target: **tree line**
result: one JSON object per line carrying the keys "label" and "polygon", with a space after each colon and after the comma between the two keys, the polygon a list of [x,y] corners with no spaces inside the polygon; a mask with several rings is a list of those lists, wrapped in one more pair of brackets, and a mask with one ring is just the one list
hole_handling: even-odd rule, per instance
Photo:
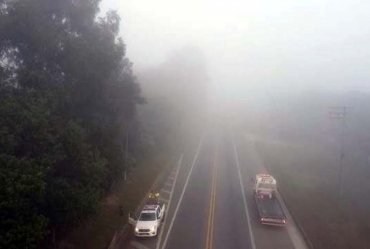
{"label": "tree line", "polygon": [[110,189],[115,180],[122,175],[126,167],[124,149],[127,127],[136,119],[136,105],[146,103],[140,92],[140,87],[132,71],[132,64],[126,56],[126,47],[119,35],[120,18],[116,12],[109,12],[103,17],[99,17],[99,0],[65,0],[61,1],[45,0],[0,0],[0,199],[0,248],[38,248],[45,242],[45,238],[54,236],[64,229],[77,224],[96,212],[97,203]]}

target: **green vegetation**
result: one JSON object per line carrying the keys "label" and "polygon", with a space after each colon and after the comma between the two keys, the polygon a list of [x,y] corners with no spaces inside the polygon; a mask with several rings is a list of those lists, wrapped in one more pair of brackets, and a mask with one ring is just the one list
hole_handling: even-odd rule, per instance
{"label": "green vegetation", "polygon": [[[133,169],[126,182],[118,182],[117,187],[114,192],[114,193],[106,197],[98,206],[98,214],[85,222],[75,229],[71,230],[63,240],[59,242],[59,245],[70,245],[75,248],[87,248],[91,249],[95,248],[100,249],[106,247],[112,239],[113,234],[117,231],[121,231],[127,221],[128,212],[136,210],[136,209],[147,194],[158,175],[169,165],[170,159],[163,155],[154,155],[139,163]],[[119,213],[120,207],[123,207],[123,212]]]}
{"label": "green vegetation", "polygon": [[132,64],[125,56],[125,46],[118,34],[120,18],[115,12],[109,12],[105,17],[97,18],[99,0],[61,1],[41,0],[8,1],[0,0],[0,180],[3,184],[0,191],[0,248],[35,248],[44,243],[46,235],[51,239],[67,228],[80,223],[96,211],[98,202],[104,194],[109,192],[126,167],[123,152],[127,123],[135,121],[136,104],[145,103],[140,94],[140,88],[132,73]]}
{"label": "green vegetation", "polygon": [[[147,101],[141,96],[141,89],[133,73],[132,64],[126,56],[126,47],[119,35],[120,17],[113,11],[107,13],[105,17],[98,16],[100,0],[65,0],[61,1],[45,0],[0,0],[0,180],[3,184],[0,190],[0,248],[35,248],[46,247],[65,236],[67,231],[76,230],[70,237],[72,242],[86,248],[91,246],[79,243],[85,234],[102,234],[97,245],[103,245],[123,223],[116,217],[118,208],[103,208],[106,200],[120,193],[119,203],[128,209],[137,204],[137,199],[131,200],[132,196],[141,199],[157,173],[164,168],[156,163],[145,161],[147,174],[132,174],[132,182],[138,181],[141,188],[136,184],[121,184],[124,172],[130,171],[135,161],[144,162],[143,158],[154,155],[162,155],[166,158],[178,149],[183,138],[189,139],[201,130],[207,78],[204,58],[198,49],[188,48],[175,52],[163,65],[141,73],[139,78],[143,82],[146,97],[151,104],[136,108]],[[108,227],[104,220],[109,222],[114,218],[117,222]],[[93,226],[94,220],[103,220]]]}

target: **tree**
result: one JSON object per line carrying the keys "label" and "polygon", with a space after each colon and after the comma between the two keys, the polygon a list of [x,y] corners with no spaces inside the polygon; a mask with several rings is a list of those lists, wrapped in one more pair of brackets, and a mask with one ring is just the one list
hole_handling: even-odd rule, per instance
{"label": "tree", "polygon": [[174,141],[180,141],[180,135],[188,136],[190,131],[194,131],[204,123],[205,119],[204,111],[206,107],[208,99],[207,92],[207,86],[209,82],[206,60],[201,50],[195,47],[185,47],[173,51],[162,65],[140,73],[138,76],[143,87],[143,92],[147,97],[149,105],[140,107],[138,114],[142,121],[149,143],[158,145],[164,148],[174,148]]}
{"label": "tree", "polygon": [[44,169],[47,165],[38,164],[29,159],[17,159],[16,157],[3,154],[0,154],[0,180],[2,183],[0,190],[0,247],[12,249],[21,248],[33,248],[37,243],[46,234],[46,230],[48,219],[38,211],[38,205],[43,199],[45,192]]}
{"label": "tree", "polygon": [[[133,74],[131,62],[125,56],[125,46],[118,34],[120,19],[116,12],[109,12],[105,17],[97,18],[99,0],[67,0],[63,1],[43,0],[6,1],[2,0],[0,4],[0,117],[0,146],[1,150],[0,169],[2,179],[12,179],[17,185],[0,191],[0,198],[5,201],[0,205],[0,211],[4,216],[1,222],[0,245],[5,248],[35,248],[44,236],[79,223],[95,212],[98,201],[125,168],[122,145],[125,124],[135,119],[137,105],[146,102],[140,95],[140,88]],[[27,182],[22,178],[27,175]],[[36,228],[30,233],[32,227]]]}

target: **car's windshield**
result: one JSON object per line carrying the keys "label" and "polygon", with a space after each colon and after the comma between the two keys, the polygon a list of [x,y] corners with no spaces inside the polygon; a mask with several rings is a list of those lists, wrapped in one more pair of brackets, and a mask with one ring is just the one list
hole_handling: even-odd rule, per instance
{"label": "car's windshield", "polygon": [[156,217],[155,213],[142,213],[139,218],[140,221],[152,221],[156,220]]}
{"label": "car's windshield", "polygon": [[272,184],[262,183],[260,185],[259,183],[259,188],[266,189],[276,189],[276,185]]}

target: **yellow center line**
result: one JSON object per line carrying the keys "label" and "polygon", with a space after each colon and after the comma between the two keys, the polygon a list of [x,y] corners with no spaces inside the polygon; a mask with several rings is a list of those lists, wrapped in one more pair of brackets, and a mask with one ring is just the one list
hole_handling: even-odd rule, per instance
{"label": "yellow center line", "polygon": [[206,242],[206,249],[212,249],[213,243],[213,231],[214,215],[215,209],[216,189],[217,169],[217,146],[216,149],[214,160],[212,167],[212,174],[211,191],[209,208],[208,219],[207,227]]}

